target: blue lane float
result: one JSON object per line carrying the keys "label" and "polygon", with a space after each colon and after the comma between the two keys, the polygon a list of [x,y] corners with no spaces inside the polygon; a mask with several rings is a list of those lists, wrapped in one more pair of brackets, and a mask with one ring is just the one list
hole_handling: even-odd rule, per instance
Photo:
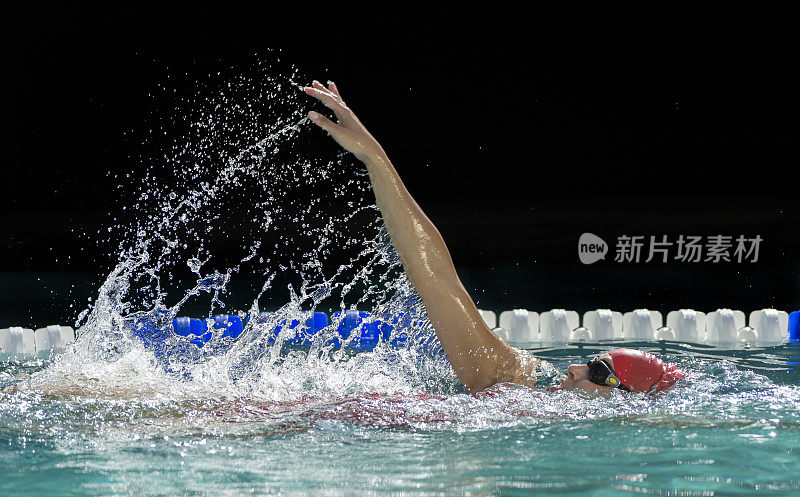
{"label": "blue lane float", "polygon": [[[788,326],[789,336],[789,349],[795,351],[795,353],[800,354],[800,309],[789,314]],[[796,370],[800,369],[800,355],[789,356],[787,363],[790,370]]]}
{"label": "blue lane float", "polygon": [[213,332],[209,330],[205,321],[200,319],[185,317],[182,317],[173,319],[173,332],[177,335],[188,338],[190,342],[200,348],[212,338]]}
{"label": "blue lane float", "polygon": [[203,347],[216,334],[223,338],[229,338],[235,340],[240,336],[244,328],[242,319],[235,315],[218,315],[205,320],[187,317],[181,317],[173,319],[173,332],[177,335],[188,338],[193,343],[199,347]]}
{"label": "blue lane float", "polygon": [[337,331],[337,336],[329,340],[326,344],[340,347],[344,344],[348,345],[348,348],[359,350],[372,350],[377,343],[379,335],[378,327],[379,323],[370,320],[371,315],[365,311],[347,310],[342,317],[342,312],[335,312],[332,316],[332,322],[340,321]]}
{"label": "blue lane float", "polygon": [[789,314],[789,340],[792,342],[800,342],[800,310],[793,312]]}
{"label": "blue lane float", "polygon": [[[408,339],[408,334],[405,330],[410,328],[412,324],[412,320],[409,314],[403,313],[399,313],[379,322],[379,328],[381,339],[389,343],[390,346],[398,348],[404,347]],[[397,328],[398,332],[392,339],[392,332]],[[422,320],[417,320],[415,324],[419,325]]]}
{"label": "blue lane float", "polygon": [[173,330],[175,334],[186,337],[193,336],[201,336],[205,334],[206,328],[204,322],[200,319],[185,317],[180,317],[173,320]]}
{"label": "blue lane float", "polygon": [[[312,316],[305,320],[301,327],[301,320],[294,319],[289,322],[285,320],[278,323],[273,332],[273,335],[268,339],[268,343],[274,343],[277,337],[281,337],[286,345],[310,345],[316,333],[328,326],[328,320],[327,315],[321,312],[315,312]],[[264,312],[260,314],[259,321],[263,322],[267,322],[273,314]]]}
{"label": "blue lane float", "polygon": [[213,330],[217,330],[217,333],[220,333],[222,338],[226,338],[237,339],[243,331],[243,321],[239,316],[233,315],[218,315],[208,320],[208,322]]}
{"label": "blue lane float", "polygon": [[[410,315],[404,313],[378,318],[365,311],[347,310],[342,318],[340,311],[333,314],[334,321],[341,317],[341,321],[337,329],[337,337],[327,343],[338,347],[344,344],[345,348],[370,351],[374,349],[381,341],[386,342],[393,348],[402,348],[406,346],[408,339],[407,331],[412,325],[412,320]],[[422,320],[417,319],[413,324],[421,326]]]}

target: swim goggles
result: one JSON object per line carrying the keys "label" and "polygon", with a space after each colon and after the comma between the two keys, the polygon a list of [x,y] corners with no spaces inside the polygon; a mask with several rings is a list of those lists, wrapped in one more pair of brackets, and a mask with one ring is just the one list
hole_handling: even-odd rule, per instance
{"label": "swim goggles", "polygon": [[589,380],[594,383],[600,385],[605,385],[621,389],[625,391],[630,391],[630,389],[621,383],[609,366],[606,362],[598,358],[595,358],[587,363],[589,374]]}

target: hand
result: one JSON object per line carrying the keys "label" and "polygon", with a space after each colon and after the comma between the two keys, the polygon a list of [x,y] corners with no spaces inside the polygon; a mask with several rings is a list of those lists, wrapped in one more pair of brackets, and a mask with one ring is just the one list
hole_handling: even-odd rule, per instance
{"label": "hand", "polygon": [[304,87],[305,93],[316,98],[333,111],[338,120],[337,124],[324,116],[314,111],[309,112],[308,116],[310,120],[326,131],[345,149],[351,152],[358,158],[363,161],[372,156],[383,154],[382,148],[343,101],[335,84],[330,81],[328,88],[315,80],[311,87]]}

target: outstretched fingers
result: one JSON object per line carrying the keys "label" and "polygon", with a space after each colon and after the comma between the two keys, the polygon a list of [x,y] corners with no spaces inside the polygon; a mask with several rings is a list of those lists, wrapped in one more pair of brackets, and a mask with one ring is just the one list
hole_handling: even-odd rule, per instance
{"label": "outstretched fingers", "polygon": [[335,123],[320,113],[311,110],[308,115],[309,119],[317,125],[329,133],[336,141],[341,143],[341,141],[348,132],[345,128]]}
{"label": "outstretched fingers", "polygon": [[333,103],[337,104],[342,107],[346,107],[343,101],[337,92],[330,88],[326,87],[319,82],[315,80],[312,84],[311,88],[318,90],[318,98],[323,101],[327,105],[329,103]]}
{"label": "outstretched fingers", "polygon": [[327,87],[320,83],[320,82],[316,80],[312,82],[312,86],[324,92],[331,93],[337,97],[342,104],[344,104],[343,100],[334,82],[329,80]]}
{"label": "outstretched fingers", "polygon": [[332,93],[327,90],[321,89],[316,87],[316,83],[312,86],[308,87],[304,87],[305,93],[319,100],[328,107],[332,109],[337,106],[338,102],[336,102],[335,98]]}
{"label": "outstretched fingers", "polygon": [[312,87],[313,87],[325,93],[332,93],[331,91],[318,81],[314,80],[312,83]]}
{"label": "outstretched fingers", "polygon": [[339,97],[339,99],[343,101],[343,100],[337,87],[333,81],[328,81],[328,89],[334,93]]}
{"label": "outstretched fingers", "polygon": [[348,109],[337,93],[330,89],[326,88],[318,81],[314,81],[311,87],[304,87],[305,93],[318,99],[327,107],[333,111],[339,121],[346,126],[352,123],[353,120]]}
{"label": "outstretched fingers", "polygon": [[329,119],[323,115],[315,111],[310,111],[308,114],[309,119],[316,124],[322,128],[330,133],[333,133],[335,129],[340,127],[339,125],[333,122]]}

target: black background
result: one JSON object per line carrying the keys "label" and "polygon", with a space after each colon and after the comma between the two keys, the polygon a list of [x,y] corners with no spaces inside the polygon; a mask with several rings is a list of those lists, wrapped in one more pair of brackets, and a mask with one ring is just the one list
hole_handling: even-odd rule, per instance
{"label": "black background", "polygon": [[[296,9],[175,7],[63,8],[13,13],[7,44],[5,103],[10,154],[5,162],[0,213],[0,326],[71,324],[115,262],[115,256],[96,244],[115,209],[115,171],[136,169],[134,145],[125,134],[144,127],[155,110],[150,94],[161,84],[204,77],[207,73],[250,65],[264,53],[276,50],[305,75],[336,81],[346,100],[385,148],[407,186],[446,239],[461,277],[480,307],[499,310],[521,307],[541,311],[558,306],[581,311],[607,306],[622,311],[643,307],[667,311],[682,307],[796,310],[800,301],[800,238],[798,234],[798,90],[796,38],[780,12],[739,17],[641,14],[635,22],[539,12],[400,9],[345,12],[331,6]],[[680,235],[762,236],[761,256],[757,263],[614,263],[613,244],[619,235],[667,236],[674,241]],[[596,233],[612,245],[608,259],[586,267],[577,260],[577,240],[582,232]]]}

